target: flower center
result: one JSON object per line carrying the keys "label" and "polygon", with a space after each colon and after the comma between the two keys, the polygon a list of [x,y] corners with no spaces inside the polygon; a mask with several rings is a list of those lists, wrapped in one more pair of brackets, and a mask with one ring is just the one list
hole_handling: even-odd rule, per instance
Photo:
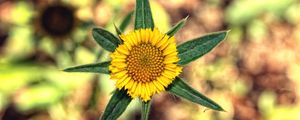
{"label": "flower center", "polygon": [[136,46],[134,46],[130,52],[130,54],[128,55],[126,60],[128,64],[128,67],[127,67],[129,75],[133,80],[143,82],[147,82],[155,80],[159,77],[164,70],[164,65],[163,61],[164,59],[163,52],[154,46],[150,44],[144,43],[141,44]]}

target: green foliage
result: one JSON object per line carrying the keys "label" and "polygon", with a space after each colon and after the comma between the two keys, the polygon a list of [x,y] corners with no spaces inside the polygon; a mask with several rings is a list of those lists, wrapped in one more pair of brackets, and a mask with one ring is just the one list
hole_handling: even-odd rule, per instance
{"label": "green foliage", "polygon": [[135,25],[135,29],[146,28],[154,28],[154,24],[151,11],[150,5],[148,0],[136,0],[136,8]]}
{"label": "green foliage", "polygon": [[169,30],[166,34],[170,36],[174,36],[185,24],[188,18],[188,15],[187,17],[178,22],[178,23]]}
{"label": "green foliage", "polygon": [[133,14],[134,11],[133,11],[129,13],[128,13],[124,19],[122,21],[119,27],[118,27],[114,24],[115,29],[117,33],[117,35],[121,35],[125,30],[128,26],[129,25],[132,18]]}
{"label": "green foliage", "polygon": [[121,35],[123,33],[114,23],[115,32],[116,30],[117,35]]}
{"label": "green foliage", "polygon": [[128,13],[121,23],[119,27],[120,31],[123,32],[124,32],[128,25],[129,25],[133,15],[134,11],[130,11],[132,12]]}
{"label": "green foliage", "polygon": [[108,66],[110,65],[110,61],[106,61],[108,62],[96,63],[83,65],[67,68],[63,70],[66,72],[84,72],[99,73],[109,74],[109,71]]}
{"label": "green foliage", "polygon": [[101,118],[101,120],[115,120],[125,111],[127,107],[130,103],[132,99],[127,95],[127,91],[126,91],[122,89],[123,90],[116,90],[112,97],[111,98]]}
{"label": "green foliage", "polygon": [[220,111],[224,111],[225,110],[216,103],[207,97],[203,95],[197,91],[195,90],[182,80],[181,78],[177,77],[176,77],[172,84],[167,88],[167,91],[175,95],[186,99],[192,102],[197,103],[204,106],[214,110]]}
{"label": "green foliage", "polygon": [[224,40],[228,32],[229,31],[221,31],[223,32],[218,32],[207,35],[197,38],[194,39],[184,43],[176,47],[179,53],[178,55],[180,59],[181,60],[177,63],[180,65],[185,65],[199,58],[209,52],[215,47],[223,40]]}
{"label": "green foliage", "polygon": [[142,113],[141,118],[143,120],[148,120],[148,116],[150,111],[151,104],[151,100],[147,102],[142,102],[142,106],[141,115]]}
{"label": "green foliage", "polygon": [[120,41],[120,40],[111,33],[106,30],[105,30],[101,28],[93,28],[92,33],[95,40],[101,47],[111,52],[113,52],[121,42]]}

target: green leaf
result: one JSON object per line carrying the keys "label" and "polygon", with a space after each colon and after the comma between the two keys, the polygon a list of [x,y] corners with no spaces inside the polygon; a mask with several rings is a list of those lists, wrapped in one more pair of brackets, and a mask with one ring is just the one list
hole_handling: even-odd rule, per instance
{"label": "green leaf", "polygon": [[166,34],[170,36],[174,36],[185,24],[189,16],[187,16],[187,17],[178,22],[178,23],[169,30]]}
{"label": "green leaf", "polygon": [[121,23],[119,27],[120,31],[123,32],[124,32],[128,25],[129,25],[133,15],[134,11],[130,11],[132,12],[128,13]]}
{"label": "green leaf", "polygon": [[117,48],[120,43],[119,39],[116,37],[111,33],[106,30],[105,30],[101,28],[93,28],[92,33],[94,38],[99,45],[103,48],[111,52],[112,52]]}
{"label": "green leaf", "polygon": [[216,103],[207,97],[203,95],[197,91],[195,90],[182,80],[181,78],[177,77],[176,77],[172,84],[167,88],[167,91],[175,95],[186,99],[192,102],[197,103],[201,105],[209,108],[215,110],[219,111],[223,111],[225,110]]}
{"label": "green leaf", "polygon": [[136,0],[136,7],[135,24],[135,31],[136,29],[145,28],[152,28],[152,29],[154,28],[154,24],[151,11],[150,5],[148,0]]}
{"label": "green leaf", "polygon": [[131,101],[133,99],[127,95],[127,91],[123,89],[121,90],[116,90],[112,97],[111,98],[101,118],[101,120],[115,120],[124,112]]}
{"label": "green leaf", "polygon": [[97,63],[91,64],[82,65],[68,68],[64,69],[65,72],[84,72],[99,73],[109,74],[109,70],[108,68],[110,64],[110,61],[106,61],[108,62]]}
{"label": "green leaf", "polygon": [[147,102],[142,102],[142,108],[141,113],[142,115],[141,116],[142,120],[148,120],[148,116],[150,111],[151,104],[151,100]]}
{"label": "green leaf", "polygon": [[118,36],[122,34],[122,32],[115,24],[114,22],[113,24]]}
{"label": "green leaf", "polygon": [[220,31],[222,32],[218,32],[206,35],[186,42],[178,46],[177,47],[178,52],[178,56],[180,59],[181,60],[177,63],[180,65],[185,65],[199,58],[209,52],[223,40],[224,40],[226,36],[229,31]]}

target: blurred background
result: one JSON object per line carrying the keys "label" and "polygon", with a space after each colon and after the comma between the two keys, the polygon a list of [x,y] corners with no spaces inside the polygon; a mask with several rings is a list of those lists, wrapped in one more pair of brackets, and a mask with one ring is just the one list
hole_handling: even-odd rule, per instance
{"label": "blurred background", "polygon": [[[186,26],[176,34],[178,44],[207,33],[223,30],[231,30],[226,40],[210,53],[185,67],[181,76],[196,89],[221,105],[227,112],[216,112],[166,93],[155,95],[150,114],[150,120],[300,120],[300,113],[299,89],[300,83],[300,0],[150,0],[156,26],[163,32],[167,32],[170,27],[183,18],[189,16]],[[67,67],[104,61],[109,60],[108,53],[98,46],[91,36],[91,28],[96,27],[102,27],[114,33],[114,23],[118,26],[125,16],[133,10],[135,5],[135,0],[0,0],[0,119],[5,120],[97,120],[102,114],[114,88],[114,82],[110,80],[108,75],[85,73],[67,73],[60,71]],[[119,119],[124,120],[140,120],[140,101],[134,100],[129,106],[126,111]],[[133,18],[132,22],[125,31],[133,30]]]}

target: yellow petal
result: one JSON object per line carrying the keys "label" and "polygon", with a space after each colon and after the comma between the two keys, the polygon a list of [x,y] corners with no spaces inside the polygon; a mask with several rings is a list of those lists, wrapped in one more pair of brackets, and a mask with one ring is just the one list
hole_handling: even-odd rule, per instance
{"label": "yellow petal", "polygon": [[115,67],[119,68],[123,68],[127,67],[127,64],[126,63],[110,63]]}
{"label": "yellow petal", "polygon": [[157,81],[165,87],[167,87],[168,86],[168,82],[166,81],[161,77],[160,77],[156,79],[158,80]]}
{"label": "yellow petal", "polygon": [[123,86],[121,86],[121,83],[126,79],[127,79],[128,76],[126,75],[121,78],[122,79],[117,80],[116,85],[116,87],[121,89]]}
{"label": "yellow petal", "polygon": [[134,96],[135,94],[133,93],[135,93],[137,86],[138,82],[135,81],[133,84],[131,89],[129,89]]}
{"label": "yellow petal", "polygon": [[171,57],[179,57],[177,56],[178,54],[177,50],[176,52],[173,52],[165,56],[166,58]]}
{"label": "yellow petal", "polygon": [[117,49],[117,51],[123,54],[128,55],[129,54],[129,50],[123,45],[120,45]]}
{"label": "yellow petal", "polygon": [[141,29],[140,32],[140,36],[141,42],[145,43],[146,41],[146,29]]}
{"label": "yellow petal", "polygon": [[124,62],[127,60],[123,58],[116,58],[111,60],[113,61],[111,62],[117,62],[115,63]]}
{"label": "yellow petal", "polygon": [[154,85],[159,91],[163,91],[164,89],[164,88],[159,82],[155,80],[154,82],[153,80]]}
{"label": "yellow petal", "polygon": [[161,40],[164,35],[162,34],[158,31],[154,31],[154,34],[152,39],[151,40],[151,44],[154,46]]}
{"label": "yellow petal", "polygon": [[158,42],[157,47],[161,49],[162,51],[161,47],[165,44],[166,44],[169,36],[166,35]]}
{"label": "yellow petal", "polygon": [[124,87],[127,83],[128,85],[128,83],[131,79],[131,77],[127,77],[127,78],[123,80],[124,81],[120,83],[120,86]]}
{"label": "yellow petal", "polygon": [[172,68],[176,68],[178,66],[175,64],[166,64],[166,67]]}
{"label": "yellow petal", "polygon": [[172,79],[176,77],[176,74],[174,72],[167,70],[166,70],[161,74],[164,76],[170,79]]}
{"label": "yellow petal", "polygon": [[133,84],[134,84],[134,80],[130,80],[126,86],[125,84],[125,89],[129,89],[132,88]]}
{"label": "yellow petal", "polygon": [[163,52],[163,55],[167,55],[177,51],[175,43],[172,43],[168,46],[167,47]]}
{"label": "yellow petal", "polygon": [[136,37],[135,32],[134,32],[130,35],[131,41],[135,44],[133,46],[138,44],[137,39],[137,35]]}
{"label": "yellow petal", "polygon": [[162,62],[166,64],[178,62],[179,60],[180,59],[176,56],[174,57],[169,57],[165,58],[164,62]]}
{"label": "yellow petal", "polygon": [[146,93],[144,85],[144,83],[141,83],[141,88],[140,86],[141,90],[140,88],[140,94],[141,98],[145,98],[146,96],[146,94],[144,93]]}
{"label": "yellow petal", "polygon": [[125,69],[121,69],[114,67],[110,67],[109,69],[112,73],[116,73],[124,70]]}
{"label": "yellow petal", "polygon": [[135,35],[136,40],[135,38],[135,40],[137,44],[139,44],[142,42],[141,39],[142,41],[141,36],[141,30],[136,30],[134,35]]}
{"label": "yellow petal", "polygon": [[144,40],[145,38],[145,43],[149,43],[150,38],[152,31],[150,29],[146,29],[145,35]]}
{"label": "yellow petal", "polygon": [[[127,42],[126,43],[128,43],[128,45],[133,46],[135,45],[131,36],[133,35],[129,34],[127,36],[126,34]],[[125,45],[125,41],[124,43]]]}
{"label": "yellow petal", "polygon": [[135,95],[137,96],[140,95],[142,87],[141,89],[141,82],[138,82],[137,87],[135,91]]}
{"label": "yellow petal", "polygon": [[122,54],[111,54],[111,57],[112,59],[121,58],[125,59],[127,56]]}
{"label": "yellow petal", "polygon": [[170,67],[166,66],[165,69],[171,71],[175,73],[179,73],[178,72],[179,69],[176,67]]}
{"label": "yellow petal", "polygon": [[152,81],[150,84],[151,86],[152,91],[153,89],[152,94],[158,93],[158,91],[160,90],[156,89],[156,87]]}
{"label": "yellow petal", "polygon": [[128,49],[129,52],[132,48],[131,44],[128,42],[124,42],[124,46]]}
{"label": "yellow petal", "polygon": [[146,96],[151,96],[150,88],[149,87],[149,83],[144,83],[145,88],[144,86],[146,92]]}
{"label": "yellow petal", "polygon": [[117,73],[114,75],[118,78],[121,78],[126,75],[127,75],[127,71],[122,71]]}

